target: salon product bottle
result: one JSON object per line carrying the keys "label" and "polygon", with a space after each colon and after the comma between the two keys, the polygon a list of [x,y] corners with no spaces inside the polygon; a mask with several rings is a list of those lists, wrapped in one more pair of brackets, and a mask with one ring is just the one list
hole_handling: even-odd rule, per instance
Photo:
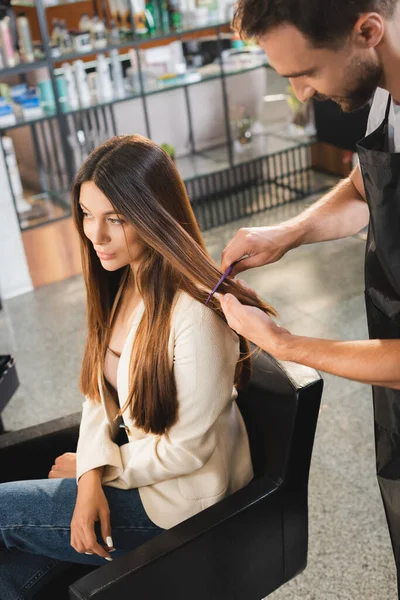
{"label": "salon product bottle", "polygon": [[54,18],[52,22],[52,23],[51,41],[54,46],[59,46],[60,44],[60,38],[61,32],[60,23],[58,19]]}
{"label": "salon product bottle", "polygon": [[128,80],[134,92],[138,92],[140,89],[140,80],[138,70],[138,60],[137,53],[135,49],[131,48],[128,52],[131,66],[127,71]]}
{"label": "salon product bottle", "polygon": [[161,22],[163,31],[167,33],[170,31],[170,22],[168,6],[167,0],[160,0]]}
{"label": "salon product bottle", "polygon": [[77,90],[79,95],[79,99],[81,106],[89,106],[91,98],[87,81],[87,75],[84,64],[82,60],[76,60],[73,64]]}
{"label": "salon product bottle", "polygon": [[65,62],[62,65],[64,75],[65,83],[66,81],[67,100],[69,108],[72,110],[79,108],[79,101],[77,87],[75,78],[73,70],[69,63]]}
{"label": "salon product bottle", "polygon": [[4,60],[8,67],[12,67],[16,65],[18,61],[16,53],[14,49],[13,44],[11,32],[11,22],[9,17],[8,17],[3,10],[0,16],[0,37],[1,45],[3,50]]}
{"label": "salon product bottle", "polygon": [[104,48],[107,44],[107,34],[105,25],[103,21],[98,17],[94,17],[92,21],[92,43],[95,49],[99,49]]}
{"label": "salon product bottle", "polygon": [[146,4],[146,7],[144,13],[146,21],[146,25],[147,31],[150,35],[154,35],[156,32],[156,28],[155,21],[152,14],[148,9]]}
{"label": "salon product bottle", "polygon": [[12,138],[7,136],[2,136],[2,142],[10,179],[11,187],[15,200],[16,208],[19,214],[31,210],[31,205],[23,198],[23,191],[18,164],[17,162]]}
{"label": "salon product bottle", "polygon": [[148,0],[146,3],[146,11],[148,11],[152,17],[154,24],[154,29],[159,31],[161,28],[160,12],[159,12],[157,0]]}
{"label": "salon product bottle", "polygon": [[104,54],[97,55],[96,78],[97,97],[100,102],[107,102],[113,98],[113,88],[110,75],[110,71],[108,63],[106,58]]}
{"label": "salon product bottle", "polygon": [[24,12],[20,12],[16,20],[18,35],[21,51],[22,58],[26,62],[34,62],[34,57],[32,41],[31,33],[29,23],[26,17]]}
{"label": "salon product bottle", "polygon": [[193,27],[195,22],[196,0],[181,0],[182,23],[185,28]]}
{"label": "salon product bottle", "polygon": [[91,30],[91,20],[87,13],[83,13],[80,18],[78,27],[80,32],[87,32]]}
{"label": "salon product bottle", "polygon": [[112,76],[112,86],[115,92],[116,96],[120,98],[125,96],[125,88],[123,74],[123,70],[118,51],[117,49],[112,49],[110,52],[110,56]]}
{"label": "salon product bottle", "polygon": [[116,44],[116,45],[120,43],[120,35],[119,30],[114,20],[112,20],[111,23],[111,27],[109,33],[109,40],[110,44]]}
{"label": "salon product bottle", "polygon": [[61,21],[60,44],[61,50],[63,54],[69,53],[72,52],[73,48],[73,42],[72,37],[70,34],[65,21]]}
{"label": "salon product bottle", "polygon": [[178,30],[182,28],[182,9],[180,0],[169,0],[170,19],[170,23],[172,28]]}

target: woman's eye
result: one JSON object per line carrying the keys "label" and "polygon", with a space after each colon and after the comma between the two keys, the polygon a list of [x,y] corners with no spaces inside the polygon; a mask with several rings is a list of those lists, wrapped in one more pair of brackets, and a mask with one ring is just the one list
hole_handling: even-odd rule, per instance
{"label": "woman's eye", "polygon": [[109,222],[116,225],[120,225],[124,222],[121,219],[109,218]]}
{"label": "woman's eye", "polygon": [[84,218],[89,218],[90,216],[90,214],[88,212],[84,211],[82,211],[83,217]]}

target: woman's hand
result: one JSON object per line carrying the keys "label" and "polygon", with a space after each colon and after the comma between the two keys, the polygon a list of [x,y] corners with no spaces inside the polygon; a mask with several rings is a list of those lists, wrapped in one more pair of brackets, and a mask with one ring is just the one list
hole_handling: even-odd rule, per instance
{"label": "woman's hand", "polygon": [[67,452],[57,458],[48,475],[48,478],[76,478],[76,454],[71,452]]}
{"label": "woman's hand", "polygon": [[[109,552],[114,549],[111,534],[110,515],[109,506],[101,484],[101,480],[102,468],[87,472],[79,479],[77,499],[71,523],[71,546],[79,553],[95,554],[108,560],[112,560]],[[101,533],[105,546],[100,545],[97,541],[95,530],[95,522],[100,520]]]}
{"label": "woman's hand", "polygon": [[259,347],[281,360],[288,360],[287,351],[291,336],[289,331],[279,326],[267,315],[257,308],[243,305],[231,294],[226,294],[220,298],[221,306],[226,317],[230,327],[238,333],[254,343]]}

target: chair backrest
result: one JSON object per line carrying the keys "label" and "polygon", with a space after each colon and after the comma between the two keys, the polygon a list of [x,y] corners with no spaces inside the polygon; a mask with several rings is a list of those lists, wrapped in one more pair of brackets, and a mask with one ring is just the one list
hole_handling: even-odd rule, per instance
{"label": "chair backrest", "polygon": [[255,351],[252,361],[252,377],[246,389],[240,392],[237,402],[243,416],[248,432],[254,469],[256,478],[266,474],[275,481],[281,481],[286,477],[292,460],[301,468],[302,476],[307,479],[315,430],[323,384],[321,377],[315,370],[292,363],[280,362],[264,352]]}

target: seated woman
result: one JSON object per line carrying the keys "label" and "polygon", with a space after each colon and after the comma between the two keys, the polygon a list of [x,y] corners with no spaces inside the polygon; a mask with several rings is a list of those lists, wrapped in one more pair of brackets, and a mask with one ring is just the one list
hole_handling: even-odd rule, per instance
{"label": "seated woman", "polygon": [[[110,139],[91,154],[76,177],[73,189],[73,215],[80,236],[84,278],[86,283],[88,332],[80,383],[85,399],[76,458],[76,477],[57,478],[57,464],[48,480],[9,482],[0,485],[0,600],[26,599],[71,562],[99,565],[133,549],[159,533],[188,518],[246,485],[253,476],[247,433],[235,400],[239,388],[248,380],[250,358],[246,341],[228,327],[216,296],[205,306],[208,294],[221,275],[207,253],[184,186],[174,164],[158,145],[140,136],[123,136]],[[274,310],[233,280],[225,280],[220,291],[234,293],[240,301],[273,314]]]}

